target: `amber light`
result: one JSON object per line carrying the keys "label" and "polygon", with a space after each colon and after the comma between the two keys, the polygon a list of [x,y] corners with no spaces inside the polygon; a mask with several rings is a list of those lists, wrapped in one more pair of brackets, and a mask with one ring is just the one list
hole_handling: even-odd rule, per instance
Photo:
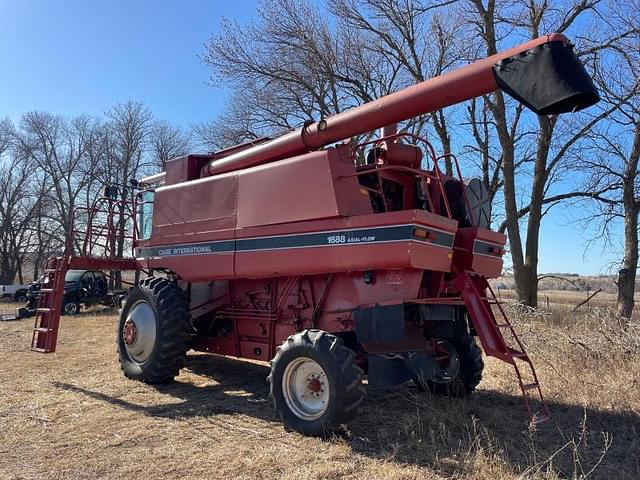
{"label": "amber light", "polygon": [[426,239],[430,238],[430,232],[427,230],[419,228],[415,228],[413,234],[414,237]]}

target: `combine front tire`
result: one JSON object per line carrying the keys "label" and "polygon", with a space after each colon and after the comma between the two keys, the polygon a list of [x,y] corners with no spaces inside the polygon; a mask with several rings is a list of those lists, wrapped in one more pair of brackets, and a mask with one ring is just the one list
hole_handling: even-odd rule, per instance
{"label": "combine front tire", "polygon": [[120,364],[126,376],[150,384],[165,383],[177,376],[183,364],[190,340],[191,326],[187,301],[183,292],[174,282],[163,278],[152,277],[144,280],[130,292],[121,313],[118,330],[118,349]]}
{"label": "combine front tire", "polygon": [[354,352],[344,346],[340,338],[320,330],[305,330],[289,337],[278,349],[277,354],[271,362],[271,372],[268,378],[270,385],[270,394],[276,410],[286,426],[305,435],[318,436],[326,435],[354,418],[365,393],[362,383],[363,371],[356,365]]}

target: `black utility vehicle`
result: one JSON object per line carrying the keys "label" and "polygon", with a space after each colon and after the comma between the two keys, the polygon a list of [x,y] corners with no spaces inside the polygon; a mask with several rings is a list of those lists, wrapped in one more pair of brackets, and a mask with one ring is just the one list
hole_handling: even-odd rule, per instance
{"label": "black utility vehicle", "polygon": [[28,299],[27,295],[28,293],[29,288],[28,286],[26,287],[17,289],[15,293],[12,296],[13,300],[20,303],[25,303]]}
{"label": "black utility vehicle", "polygon": [[[70,270],[66,273],[62,311],[63,314],[74,315],[80,312],[81,306],[87,307],[98,304],[113,306],[114,304],[115,296],[109,292],[107,280],[105,275],[102,271],[82,270]],[[42,278],[40,280],[29,285],[27,296],[28,300],[27,309],[33,310],[37,307],[39,295],[39,291],[42,287]]]}

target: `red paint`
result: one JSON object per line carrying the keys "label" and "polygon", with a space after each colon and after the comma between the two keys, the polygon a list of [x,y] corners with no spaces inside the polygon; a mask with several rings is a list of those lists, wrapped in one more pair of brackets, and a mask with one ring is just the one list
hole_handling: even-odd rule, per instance
{"label": "red paint", "polygon": [[126,345],[132,345],[135,343],[137,336],[137,329],[135,323],[128,319],[125,323],[123,331],[123,337]]}

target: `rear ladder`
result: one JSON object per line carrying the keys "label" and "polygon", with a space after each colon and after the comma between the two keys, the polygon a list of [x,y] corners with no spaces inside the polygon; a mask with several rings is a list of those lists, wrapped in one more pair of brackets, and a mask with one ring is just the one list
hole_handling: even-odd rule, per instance
{"label": "rear ladder", "polygon": [[68,259],[65,257],[55,257],[47,260],[45,264],[44,277],[40,291],[36,311],[35,323],[32,336],[31,350],[42,353],[50,353],[55,352],[64,293],[65,278],[68,268]]}
{"label": "rear ladder", "polygon": [[[519,386],[523,396],[525,408],[532,427],[548,419],[549,415],[535,369],[522,343],[502,306],[485,278],[470,271],[458,272],[456,274],[456,282],[468,311],[477,334],[481,341],[485,353],[489,356],[493,356],[510,364],[514,367]],[[537,397],[540,409],[534,413],[531,403],[531,394]],[[492,303],[498,307],[501,319],[498,323],[491,307]],[[502,332],[508,333],[511,345],[510,346]],[[527,379],[523,381],[523,372]]]}

